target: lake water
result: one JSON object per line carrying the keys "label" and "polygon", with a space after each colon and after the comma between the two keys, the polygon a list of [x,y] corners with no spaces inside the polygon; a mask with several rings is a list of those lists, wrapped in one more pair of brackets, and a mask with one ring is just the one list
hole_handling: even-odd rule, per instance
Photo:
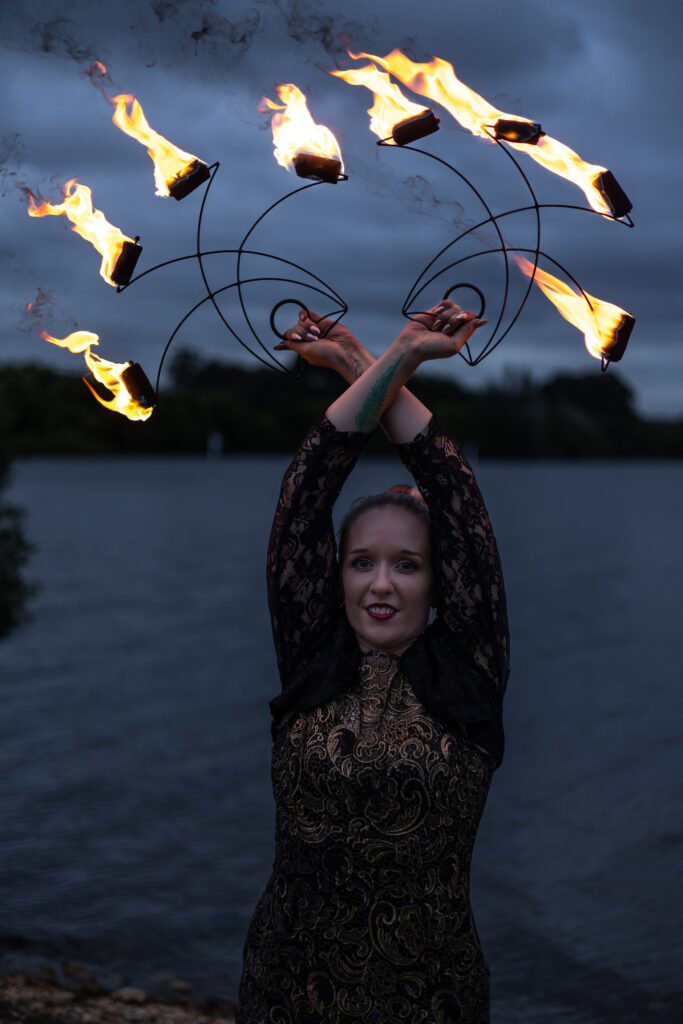
{"label": "lake water", "polygon": [[[266,609],[263,557],[285,457],[36,459],[15,466],[11,496],[28,510],[27,529],[37,547],[29,571],[40,587],[29,623],[0,646],[0,907],[5,966],[59,956],[101,965],[112,983],[158,984],[164,971],[188,980],[198,992],[236,998],[245,930],[272,868],[273,838],[268,701],[278,688]],[[507,755],[493,785],[473,861],[472,904],[491,973],[494,1024],[661,1020],[681,992],[683,859],[681,725],[683,670],[681,651],[683,466],[679,463],[482,463],[476,467],[503,557],[510,612],[513,664],[506,709]],[[394,461],[366,458],[358,465],[339,503],[406,478]]]}

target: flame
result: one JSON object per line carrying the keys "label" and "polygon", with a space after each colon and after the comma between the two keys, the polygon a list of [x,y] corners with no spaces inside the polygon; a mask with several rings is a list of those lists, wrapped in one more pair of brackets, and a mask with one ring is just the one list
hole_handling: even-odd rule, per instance
{"label": "flame", "polygon": [[88,349],[84,354],[85,360],[95,379],[107,388],[113,395],[112,400],[105,400],[99,396],[95,390],[84,377],[84,382],[97,400],[104,407],[121,414],[134,421],[145,421],[152,415],[153,409],[149,407],[142,407],[134,401],[121,378],[125,370],[130,366],[130,362],[116,364],[102,358]]}
{"label": "flame", "polygon": [[383,140],[391,136],[392,128],[403,119],[424,113],[425,108],[414,103],[406,98],[396,84],[392,82],[388,74],[381,71],[371,63],[361,68],[329,72],[334,76],[340,78],[349,84],[365,86],[374,93],[374,105],[367,111],[370,115],[370,130]]}
{"label": "flame", "polygon": [[[616,305],[601,300],[587,293],[577,293],[562,281],[537,267],[534,277],[535,281],[547,297],[555,306],[564,319],[580,330],[584,335],[586,346],[590,354],[596,358],[609,358],[611,349],[614,345],[617,331],[629,314]],[[513,258],[521,270],[530,278],[534,273],[533,264],[522,256],[513,253]]]}
{"label": "flame", "polygon": [[120,377],[131,363],[116,364],[104,359],[90,350],[92,346],[99,344],[99,335],[86,331],[77,331],[60,340],[44,331],[40,331],[41,337],[46,341],[75,353],[83,353],[85,361],[95,378],[112,393],[112,400],[106,400],[101,397],[87,380],[83,378],[85,383],[98,402],[106,408],[119,413],[134,421],[145,420],[151,416],[153,409],[137,405]]}
{"label": "flame", "polygon": [[151,128],[146,119],[140,103],[133,95],[121,94],[109,99],[115,109],[112,119],[115,125],[128,135],[147,147],[147,151],[154,164],[154,172],[157,196],[170,196],[169,187],[176,180],[182,177],[199,162],[198,158],[179,149]]}
{"label": "flame", "polygon": [[272,127],[274,146],[274,154],[278,163],[286,169],[292,169],[294,157],[301,153],[306,153],[340,161],[340,175],[344,170],[340,147],[333,133],[326,126],[315,124],[307,107],[306,97],[295,84],[287,83],[276,86],[280,104],[264,97],[259,105],[260,112],[275,111],[272,117]]}
{"label": "flame", "polygon": [[[499,118],[527,123],[527,119],[500,111],[458,79],[451,63],[434,56],[430,63],[414,63],[397,49],[383,58],[368,53],[349,54],[354,60],[369,59],[382,67],[419,95],[427,96],[444,106],[460,124],[474,134],[490,140],[492,127]],[[606,169],[602,167],[585,163],[571,148],[547,135],[543,135],[534,146],[507,141],[512,148],[522,151],[550,171],[572,182],[582,189],[591,207],[597,212],[610,215],[612,210],[596,186],[595,181]]]}
{"label": "flame", "polygon": [[46,341],[68,350],[73,353],[77,353],[84,352],[92,346],[99,343],[99,338],[96,334],[86,331],[78,331],[74,332],[63,339],[58,339],[50,335],[45,331],[41,329],[40,334],[41,338]]}
{"label": "flame", "polygon": [[34,196],[28,191],[29,201],[28,214],[33,217],[43,217],[49,215],[65,215],[72,222],[74,231],[93,245],[102,256],[100,276],[111,285],[116,286],[111,275],[124,243],[133,241],[108,222],[100,210],[93,209],[91,190],[86,185],[77,184],[75,178],[66,183],[63,192],[65,199],[60,205],[54,205],[46,201],[37,206]]}

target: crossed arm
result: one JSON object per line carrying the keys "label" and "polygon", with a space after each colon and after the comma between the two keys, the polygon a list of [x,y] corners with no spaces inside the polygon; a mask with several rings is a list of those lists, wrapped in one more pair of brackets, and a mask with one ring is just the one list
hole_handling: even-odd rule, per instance
{"label": "crossed arm", "polygon": [[431,418],[429,410],[404,386],[420,364],[427,360],[455,355],[483,322],[449,300],[443,300],[439,305],[409,322],[382,356],[375,360],[346,328],[302,311],[297,324],[286,333],[286,341],[275,348],[295,351],[310,363],[336,369],[351,385],[327,410],[327,418],[340,431],[372,432],[380,421],[391,441],[401,444],[411,441],[422,431]]}

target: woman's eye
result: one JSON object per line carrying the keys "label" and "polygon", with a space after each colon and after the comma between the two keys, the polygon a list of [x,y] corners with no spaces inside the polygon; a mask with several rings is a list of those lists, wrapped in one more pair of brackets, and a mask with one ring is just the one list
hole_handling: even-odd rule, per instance
{"label": "woman's eye", "polygon": [[359,569],[365,569],[370,567],[371,563],[369,559],[365,557],[361,557],[356,559],[352,563],[352,567]]}
{"label": "woman's eye", "polygon": [[417,570],[417,564],[412,561],[408,560],[402,560],[398,566],[401,571],[406,572],[411,572]]}

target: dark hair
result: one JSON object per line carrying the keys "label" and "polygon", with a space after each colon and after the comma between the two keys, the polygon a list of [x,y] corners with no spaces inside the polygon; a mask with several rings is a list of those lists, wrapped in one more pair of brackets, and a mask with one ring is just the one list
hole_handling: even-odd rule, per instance
{"label": "dark hair", "polygon": [[341,522],[338,533],[338,544],[339,566],[343,565],[347,547],[350,529],[362,514],[375,508],[392,507],[405,509],[419,518],[429,530],[430,520],[428,508],[422,497],[416,497],[416,489],[411,485],[399,484],[383,492],[377,494],[359,498],[354,501]]}

